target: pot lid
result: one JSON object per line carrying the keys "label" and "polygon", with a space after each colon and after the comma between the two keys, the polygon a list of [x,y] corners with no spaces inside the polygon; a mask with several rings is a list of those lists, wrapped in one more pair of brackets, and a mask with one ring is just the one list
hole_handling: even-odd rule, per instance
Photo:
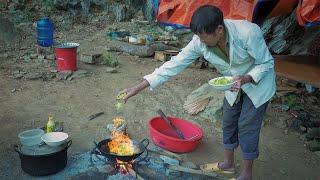
{"label": "pot lid", "polygon": [[76,48],[80,46],[81,45],[77,43],[67,42],[68,43],[63,43],[56,45],[56,48],[64,48],[62,49],[71,48]]}
{"label": "pot lid", "polygon": [[67,147],[70,141],[56,147],[48,146],[47,144],[43,143],[39,145],[29,146],[23,146],[23,144],[20,148],[20,153],[24,155],[39,156],[43,155],[47,155],[55,153],[61,151]]}

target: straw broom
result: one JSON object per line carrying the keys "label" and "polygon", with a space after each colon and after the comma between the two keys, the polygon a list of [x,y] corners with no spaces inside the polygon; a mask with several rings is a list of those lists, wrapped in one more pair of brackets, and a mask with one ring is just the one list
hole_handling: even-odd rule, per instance
{"label": "straw broom", "polygon": [[185,102],[183,107],[188,113],[193,115],[197,114],[205,109],[209,102],[211,97],[211,95],[203,95],[196,97],[188,96],[186,101]]}

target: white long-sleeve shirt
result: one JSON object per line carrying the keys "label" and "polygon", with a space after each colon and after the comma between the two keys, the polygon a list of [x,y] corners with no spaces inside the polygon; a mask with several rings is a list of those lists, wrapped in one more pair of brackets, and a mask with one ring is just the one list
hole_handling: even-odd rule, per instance
{"label": "white long-sleeve shirt", "polygon": [[[166,81],[171,77],[179,73],[195,60],[202,55],[209,63],[213,64],[220,73],[225,76],[250,75],[253,79],[255,83],[245,83],[241,88],[248,96],[251,100],[256,108],[268,101],[274,95],[276,87],[275,81],[274,60],[269,51],[265,43],[261,30],[257,25],[245,20],[225,20],[224,22],[228,32],[229,50],[229,56],[230,64],[214,53],[213,47],[208,47],[200,41],[200,39],[196,34],[185,48],[176,56],[172,57],[170,61],[168,61],[158,68],[156,68],[154,72],[143,77],[149,82],[151,89],[153,89]],[[228,102],[231,106],[235,103],[239,92],[226,91],[225,96]]]}

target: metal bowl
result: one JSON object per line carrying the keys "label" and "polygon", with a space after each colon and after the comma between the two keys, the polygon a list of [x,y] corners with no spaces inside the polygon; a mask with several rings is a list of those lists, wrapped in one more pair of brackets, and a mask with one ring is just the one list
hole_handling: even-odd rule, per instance
{"label": "metal bowl", "polygon": [[42,142],[41,137],[46,133],[41,129],[30,129],[32,130],[27,130],[22,132],[18,134],[19,139],[21,144],[27,146],[31,146],[40,144]]}

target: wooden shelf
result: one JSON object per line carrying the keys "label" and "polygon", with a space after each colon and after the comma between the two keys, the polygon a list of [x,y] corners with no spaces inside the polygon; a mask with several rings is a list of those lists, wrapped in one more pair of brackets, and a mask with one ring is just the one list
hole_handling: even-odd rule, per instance
{"label": "wooden shelf", "polygon": [[315,87],[316,87],[320,88],[320,57],[312,56],[296,56],[280,55],[276,55],[274,56],[275,60],[275,69],[278,76],[286,77],[286,78],[298,81],[299,82],[310,84]]}

